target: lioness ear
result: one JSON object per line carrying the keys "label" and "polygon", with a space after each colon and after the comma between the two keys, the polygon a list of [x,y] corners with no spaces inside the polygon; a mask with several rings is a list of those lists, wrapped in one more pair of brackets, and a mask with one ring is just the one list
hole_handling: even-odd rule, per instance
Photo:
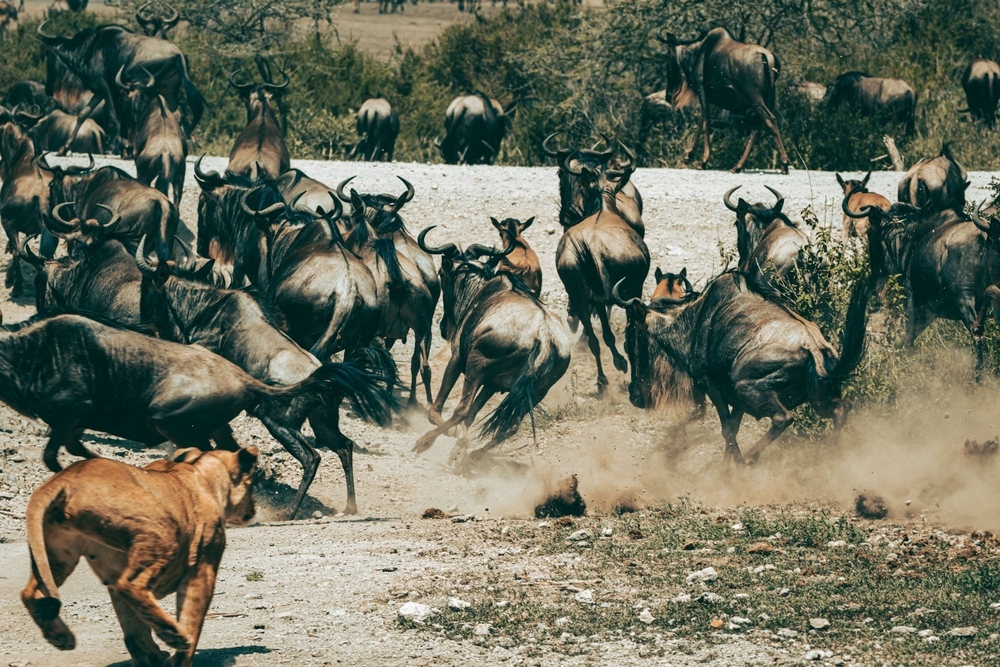
{"label": "lioness ear", "polygon": [[172,458],[173,461],[177,463],[192,463],[204,453],[200,449],[191,447],[193,448],[184,448],[176,450]]}
{"label": "lioness ear", "polygon": [[250,472],[256,463],[259,456],[259,449],[256,447],[249,447],[241,450],[237,454],[237,458],[241,474],[246,474]]}

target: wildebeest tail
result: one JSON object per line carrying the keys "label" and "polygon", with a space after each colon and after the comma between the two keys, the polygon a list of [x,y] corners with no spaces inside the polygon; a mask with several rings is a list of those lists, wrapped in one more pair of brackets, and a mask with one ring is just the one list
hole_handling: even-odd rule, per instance
{"label": "wildebeest tail", "polygon": [[827,366],[825,376],[821,377],[814,366],[810,367],[809,381],[811,392],[814,396],[819,395],[821,387],[836,388],[834,393],[839,393],[839,387],[854,371],[862,360],[866,348],[867,308],[872,288],[872,281],[866,276],[861,276],[854,284],[846,316],[839,359],[831,367]]}
{"label": "wildebeest tail", "polygon": [[177,63],[177,68],[190,106],[192,111],[192,118],[189,130],[194,128],[200,120],[203,114],[205,106],[205,99],[190,79],[186,61],[182,55],[175,56]]}
{"label": "wildebeest tail", "polygon": [[44,532],[45,515],[52,509],[60,512],[59,504],[65,504],[65,491],[58,484],[41,486],[33,493],[27,509],[25,518],[27,538],[32,564],[33,573],[45,589],[47,596],[35,599],[32,604],[37,620],[44,623],[53,620],[58,617],[61,607],[61,602],[47,553]]}
{"label": "wildebeest tail", "polygon": [[[532,369],[539,356],[541,343],[536,341],[521,372],[500,404],[485,421],[480,432],[482,438],[493,438],[511,433],[519,426],[525,415],[531,415],[533,438],[535,434],[534,410],[541,398],[536,393],[534,384],[536,376]],[[541,377],[551,372],[554,355],[549,354],[538,373]]]}
{"label": "wildebeest tail", "polygon": [[389,426],[393,413],[401,408],[390,390],[385,387],[381,378],[356,362],[327,362],[305,379],[293,385],[278,387],[260,384],[257,409],[269,412],[285,413],[290,409],[291,403],[305,397],[319,404],[337,406],[344,399],[350,401],[354,412],[361,419],[382,426]]}
{"label": "wildebeest tail", "polygon": [[[777,77],[780,72],[780,63],[777,56],[766,51],[761,53],[762,62],[764,69],[764,88],[762,91],[762,96],[768,107],[773,111],[776,95],[776,81]],[[773,68],[769,60],[769,56],[773,59],[774,63]]]}
{"label": "wildebeest tail", "polygon": [[363,347],[352,351],[347,361],[351,361],[360,365],[366,370],[379,378],[390,391],[398,386],[398,371],[397,366],[390,352],[383,347]]}
{"label": "wildebeest tail", "polygon": [[405,280],[393,240],[390,238],[380,238],[376,240],[374,245],[377,258],[386,268],[389,280],[388,284],[390,291],[398,290],[404,288]]}

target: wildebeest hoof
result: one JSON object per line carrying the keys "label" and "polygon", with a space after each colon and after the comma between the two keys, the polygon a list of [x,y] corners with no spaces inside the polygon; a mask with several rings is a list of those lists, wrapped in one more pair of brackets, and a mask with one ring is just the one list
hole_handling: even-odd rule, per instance
{"label": "wildebeest hoof", "polygon": [[613,362],[616,369],[622,372],[627,372],[628,366],[626,359],[623,357],[616,356],[613,358]]}
{"label": "wildebeest hoof", "polygon": [[434,439],[426,436],[423,436],[416,442],[411,451],[416,452],[418,455],[424,452],[428,449],[433,445]]}
{"label": "wildebeest hoof", "polygon": [[16,285],[10,292],[10,298],[20,298],[23,294],[23,289],[20,285]]}
{"label": "wildebeest hoof", "polygon": [[358,514],[358,510],[356,502],[352,501],[348,503],[343,512],[346,515],[354,515]]}

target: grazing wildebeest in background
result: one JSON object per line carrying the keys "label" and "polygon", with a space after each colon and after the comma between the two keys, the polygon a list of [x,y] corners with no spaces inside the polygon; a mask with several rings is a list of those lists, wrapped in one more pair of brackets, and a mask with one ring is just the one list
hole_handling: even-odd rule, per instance
{"label": "grazing wildebeest in background", "polygon": [[379,161],[392,162],[395,144],[399,131],[399,122],[398,115],[389,102],[383,97],[367,99],[357,112],[356,127],[358,141],[354,146],[349,155],[352,159],[359,156],[365,161]]}
{"label": "grazing wildebeest in background", "polygon": [[277,179],[289,169],[289,154],[284,131],[284,112],[280,123],[271,105],[281,106],[281,100],[291,80],[283,71],[284,83],[274,84],[270,77],[270,70],[264,66],[264,61],[259,61],[259,66],[264,82],[260,84],[249,83],[237,84],[235,77],[241,70],[234,71],[230,77],[230,83],[239,93],[247,108],[247,125],[236,140],[230,154],[230,160],[226,172],[249,177],[256,164],[269,179]]}
{"label": "grazing wildebeest in background", "polygon": [[992,60],[981,57],[977,57],[972,61],[963,74],[961,84],[967,99],[967,108],[958,111],[970,113],[972,118],[983,121],[990,129],[994,129],[996,124],[996,113],[1000,99],[1000,64]]}
{"label": "grazing wildebeest in background", "polygon": [[[444,309],[441,324],[442,337],[450,342],[452,352],[435,401],[428,411],[428,419],[436,427],[417,440],[413,451],[424,452],[433,445],[437,437],[458,425],[460,432],[457,445],[467,446],[469,429],[480,411],[494,394],[507,392],[506,396],[482,427],[482,435],[490,441],[473,455],[481,455],[516,433],[524,417],[532,413],[533,409],[567,370],[570,359],[570,340],[562,322],[515,277],[506,273],[495,274],[489,265],[478,260],[483,256],[493,257],[512,251],[510,244],[500,252],[478,244],[462,252],[452,243],[433,248],[426,245],[425,238],[432,226],[421,231],[417,241],[426,252],[442,255],[441,276]],[[441,415],[445,402],[461,374],[465,377],[461,400],[447,420]]]}
{"label": "grazing wildebeest in background", "polygon": [[95,240],[72,255],[53,260],[44,260],[33,253],[25,237],[19,249],[21,257],[36,268],[36,305],[39,312],[52,308],[64,308],[91,313],[131,326],[140,325],[140,287],[142,277],[133,258],[119,241],[112,239]]}
{"label": "grazing wildebeest in background", "polygon": [[[710,107],[714,106],[739,114],[754,113],[773,135],[778,149],[782,172],[787,174],[789,162],[775,117],[775,81],[780,72],[780,62],[771,51],[761,46],[743,43],[732,38],[726,29],[719,27],[711,30],[698,39],[680,42],[674,35],[657,33],[658,38],[669,47],[666,76],[668,89],[675,85],[679,77],[683,77],[699,99],[702,115],[694,140],[686,156],[688,160],[693,158],[699,133],[704,133],[704,148],[700,166],[704,169],[710,157],[709,128]],[[760,129],[755,126],[751,131],[744,153],[732,170],[737,173],[743,169]]]}
{"label": "grazing wildebeest in background", "polygon": [[[565,229],[585,219],[584,191],[585,189],[579,172],[582,166],[595,170],[607,168],[615,161],[615,168],[621,169],[621,163],[614,158],[615,151],[611,141],[604,136],[605,150],[597,150],[600,142],[589,149],[555,149],[550,146],[550,142],[559,132],[548,135],[542,144],[542,153],[557,160],[560,189],[560,223]],[[630,179],[616,194],[616,202],[618,210],[629,225],[642,237],[645,230],[641,215],[643,207],[641,195]]]}
{"label": "grazing wildebeest in background", "polygon": [[629,298],[642,295],[642,286],[650,266],[649,252],[641,236],[626,222],[617,208],[616,194],[627,182],[635,167],[634,156],[626,149],[630,159],[621,169],[602,169],[580,164],[577,168],[567,167],[572,173],[582,177],[585,219],[565,230],[556,250],[556,267],[567,293],[571,329],[575,332],[577,320],[582,323],[589,347],[596,361],[598,393],[602,395],[609,382],[603,371],[600,345],[590,320],[596,311],[600,320],[604,341],[611,351],[615,367],[622,372],[627,371],[627,362],[618,352],[609,318],[612,301],[611,289],[621,280],[625,281],[624,289]]}
{"label": "grazing wildebeest in background", "polygon": [[[855,283],[847,313],[840,355],[815,325],[766,298],[767,290],[739,272],[726,272],[714,280],[702,293],[690,292],[679,298],[665,297],[647,305],[638,298],[622,299],[615,285],[614,301],[627,312],[626,349],[633,369],[628,393],[633,406],[646,409],[667,408],[685,415],[685,408],[703,406],[706,393],[718,411],[726,446],[724,460],[755,462],[763,449],[784,432],[793,420],[791,411],[806,402],[821,416],[832,418],[838,431],[844,426],[850,405],[841,398],[841,386],[861,361],[864,353],[870,283],[866,275]],[[769,429],[744,458],[736,440],[744,414],[772,420]]]}
{"label": "grazing wildebeest in background", "polygon": [[499,256],[493,269],[510,273],[518,277],[536,297],[540,297],[542,284],[542,272],[537,255],[522,236],[523,232],[529,228],[534,221],[534,216],[523,222],[512,218],[507,218],[501,221],[491,216],[490,220],[499,233],[502,247],[514,246],[511,252]]}
{"label": "grazing wildebeest in background", "polygon": [[93,118],[86,119],[73,139],[73,133],[79,120],[78,116],[56,109],[38,120],[29,131],[38,151],[59,151],[69,143],[69,150],[80,153],[104,154],[107,143],[106,133]]}
{"label": "grazing wildebeest in background", "polygon": [[788,88],[791,93],[803,96],[813,105],[820,103],[826,95],[827,91],[827,87],[819,83],[804,80],[794,76],[789,83]]}
{"label": "grazing wildebeest in background", "polygon": [[60,103],[48,94],[44,85],[38,82],[30,80],[25,80],[12,85],[7,91],[2,100],[2,105],[10,109],[17,107],[31,109],[35,107],[43,114],[47,114],[56,109],[60,108]]}
{"label": "grazing wildebeest in background", "polygon": [[143,15],[144,11],[153,4],[153,0],[145,4],[138,9],[135,14],[135,18],[145,35],[151,37],[156,37],[162,39],[168,39],[167,33],[176,26],[180,19],[180,13],[169,4],[165,2],[163,4],[171,13],[167,15],[150,14]]}
{"label": "grazing wildebeest in background", "polygon": [[[862,180],[844,180],[840,174],[836,174],[837,181],[849,203],[848,208],[854,211],[858,211],[868,206],[874,206],[884,211],[890,209],[891,203],[885,196],[868,191],[867,185],[871,175],[870,170]],[[853,237],[867,238],[867,231],[871,223],[864,217],[855,219],[845,214],[843,214],[843,241]]]}
{"label": "grazing wildebeest in background", "polygon": [[[84,430],[96,430],[154,447],[169,440],[179,446],[208,450],[210,438],[222,449],[239,450],[228,423],[245,410],[261,421],[277,441],[300,461],[311,446],[299,430],[300,416],[323,404],[335,408],[347,397],[359,418],[383,425],[391,418],[392,399],[379,378],[353,363],[329,363],[318,367],[301,381],[280,387],[263,384],[231,362],[199,346],[174,343],[76,315],[61,315],[53,317],[36,317],[0,330],[0,400],[21,414],[44,421],[52,428],[42,457],[47,467],[54,472],[62,470],[57,458],[61,446],[74,456],[95,458],[79,441]],[[296,501],[306,492],[300,487]]]}
{"label": "grazing wildebeest in background", "polygon": [[965,207],[965,192],[969,184],[967,173],[964,167],[955,157],[950,143],[946,143],[937,157],[925,158],[916,163],[901,179],[898,186],[898,201],[912,205],[932,213],[949,208],[953,208],[960,211]]}
{"label": "grazing wildebeest in background", "polygon": [[[300,347],[276,327],[273,320],[250,294],[240,290],[222,289],[205,283],[209,273],[206,266],[194,272],[150,262],[138,254],[134,260],[142,274],[142,323],[154,325],[160,338],[190,345],[197,344],[231,361],[253,377],[269,385],[292,385],[307,378],[323,366],[317,358]],[[353,442],[339,430],[339,401],[319,404],[304,397],[289,404],[289,423],[298,430],[308,417],[317,445],[333,451],[343,464],[347,488],[346,514],[357,513],[353,467]],[[292,452],[303,466],[303,480],[288,512],[294,516],[319,467],[320,455],[308,444]]]}
{"label": "grazing wildebeest in background", "polygon": [[961,322],[970,333],[976,353],[976,376],[978,381],[985,366],[984,319],[989,302],[985,295],[986,288],[997,282],[1000,275],[1000,256],[991,242],[989,228],[974,214],[966,214],[962,209],[948,208],[937,212],[919,209],[907,203],[896,203],[887,211],[870,206],[860,211],[850,210],[846,197],[842,204],[843,212],[852,217],[868,216],[870,222],[868,247],[873,279],[884,285],[887,276],[897,274],[906,292],[906,327],[902,342],[910,349],[919,335],[938,318]]}
{"label": "grazing wildebeest in background", "polygon": [[786,279],[796,267],[800,249],[809,243],[808,236],[782,212],[784,197],[775,189],[765,186],[776,197],[776,202],[771,208],[759,203],[751,205],[741,198],[735,206],[731,201],[731,194],[742,186],[736,186],[725,193],[723,200],[727,208],[736,213],[737,245],[739,256],[739,270],[753,276],[756,282],[775,288],[771,277]]}
{"label": "grazing wildebeest in background", "polygon": [[447,164],[492,164],[498,155],[501,144],[509,128],[516,106],[513,104],[504,109],[497,100],[490,98],[481,92],[477,91],[470,95],[456,97],[447,108],[445,119],[446,136],[443,142],[435,138],[435,143]]}
{"label": "grazing wildebeest in background", "polygon": [[204,110],[204,99],[190,79],[184,59],[177,45],[162,39],[135,34],[120,26],[101,26],[80,30],[73,38],[47,35],[43,32],[45,22],[38,27],[38,37],[70,71],[81,79],[84,87],[94,94],[81,114],[77,129],[102,100],[106,103],[107,122],[105,126],[112,150],[120,151],[123,122],[127,136],[128,125],[133,119],[124,116],[123,97],[116,94],[114,80],[124,66],[124,76],[131,81],[144,69],[155,77],[158,93],[164,96],[170,109],[175,110],[179,108],[182,85],[193,114],[189,126],[196,126]]}
{"label": "grazing wildebeest in background", "polygon": [[[355,177],[350,177],[338,185],[336,193],[339,199],[349,201],[352,208],[351,214],[344,219],[344,240],[347,247],[365,262],[374,277],[382,313],[378,336],[382,338],[388,350],[399,340],[405,341],[410,330],[414,334],[414,348],[411,360],[411,386],[409,405],[416,405],[417,377],[419,372],[423,382],[428,402],[432,401],[430,358],[433,316],[440,292],[440,284],[436,274],[426,279],[425,274],[407,254],[399,251],[390,231],[405,230],[398,211],[414,196],[414,188],[410,183],[399,177],[407,189],[399,196],[388,195],[360,194],[352,188],[349,196],[344,194],[344,187]],[[433,261],[428,257],[428,265],[433,268]]]}
{"label": "grazing wildebeest in background", "polygon": [[121,69],[116,76],[116,84],[126,92],[132,116],[135,120],[132,133],[129,139],[133,149],[137,178],[144,185],[154,187],[167,196],[171,189],[175,206],[180,206],[186,172],[187,141],[181,121],[180,109],[171,111],[164,96],[157,93],[155,78],[147,72],[146,81],[124,82]]}
{"label": "grazing wildebeest in background", "polygon": [[42,214],[50,208],[50,184],[52,176],[38,167],[35,158],[35,148],[30,137],[22,133],[15,125],[8,123],[0,127],[0,221],[7,236],[7,250],[12,256],[6,275],[6,287],[11,288],[11,298],[18,298],[23,292],[23,283],[18,254],[18,234],[42,235],[41,254],[49,259],[55,253],[57,241],[43,225]]}
{"label": "grazing wildebeest in background", "polygon": [[833,109],[845,106],[872,117],[885,119],[894,122],[904,123],[908,134],[913,134],[917,101],[917,94],[908,83],[899,79],[872,77],[862,72],[848,72],[838,76],[827,88],[822,104],[828,108]]}

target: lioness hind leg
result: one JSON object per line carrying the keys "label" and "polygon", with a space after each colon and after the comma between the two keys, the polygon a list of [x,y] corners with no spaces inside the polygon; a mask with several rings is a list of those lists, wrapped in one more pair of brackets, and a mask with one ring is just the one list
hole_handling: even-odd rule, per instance
{"label": "lioness hind leg", "polygon": [[190,647],[185,650],[180,650],[173,655],[167,663],[168,667],[191,667],[205,617],[213,596],[218,564],[217,562],[203,562],[198,564],[197,568],[193,574],[182,582],[177,591],[177,611],[180,626],[187,632],[190,638]]}
{"label": "lioness hind leg", "polygon": [[[32,573],[27,584],[21,594],[22,602],[47,641],[60,650],[73,650],[76,644],[73,633],[59,616],[61,601],[56,597],[57,591],[48,591],[41,582],[34,557],[32,557]],[[84,550],[85,543],[78,539],[64,542],[46,532],[46,550],[50,568],[56,587],[61,586],[74,570]],[[60,549],[54,550],[47,546],[58,541]]]}
{"label": "lioness hind leg", "polygon": [[138,617],[132,608],[115,589],[109,588],[110,598],[124,635],[125,645],[133,661],[133,665],[145,667],[162,667],[170,654],[161,650],[154,641],[149,626]]}
{"label": "lioness hind leg", "polygon": [[128,565],[114,585],[122,599],[129,604],[137,616],[153,630],[160,639],[170,647],[184,652],[192,645],[188,634],[160,607],[151,591],[152,586],[174,555],[169,547],[148,538],[133,543],[128,555]]}

